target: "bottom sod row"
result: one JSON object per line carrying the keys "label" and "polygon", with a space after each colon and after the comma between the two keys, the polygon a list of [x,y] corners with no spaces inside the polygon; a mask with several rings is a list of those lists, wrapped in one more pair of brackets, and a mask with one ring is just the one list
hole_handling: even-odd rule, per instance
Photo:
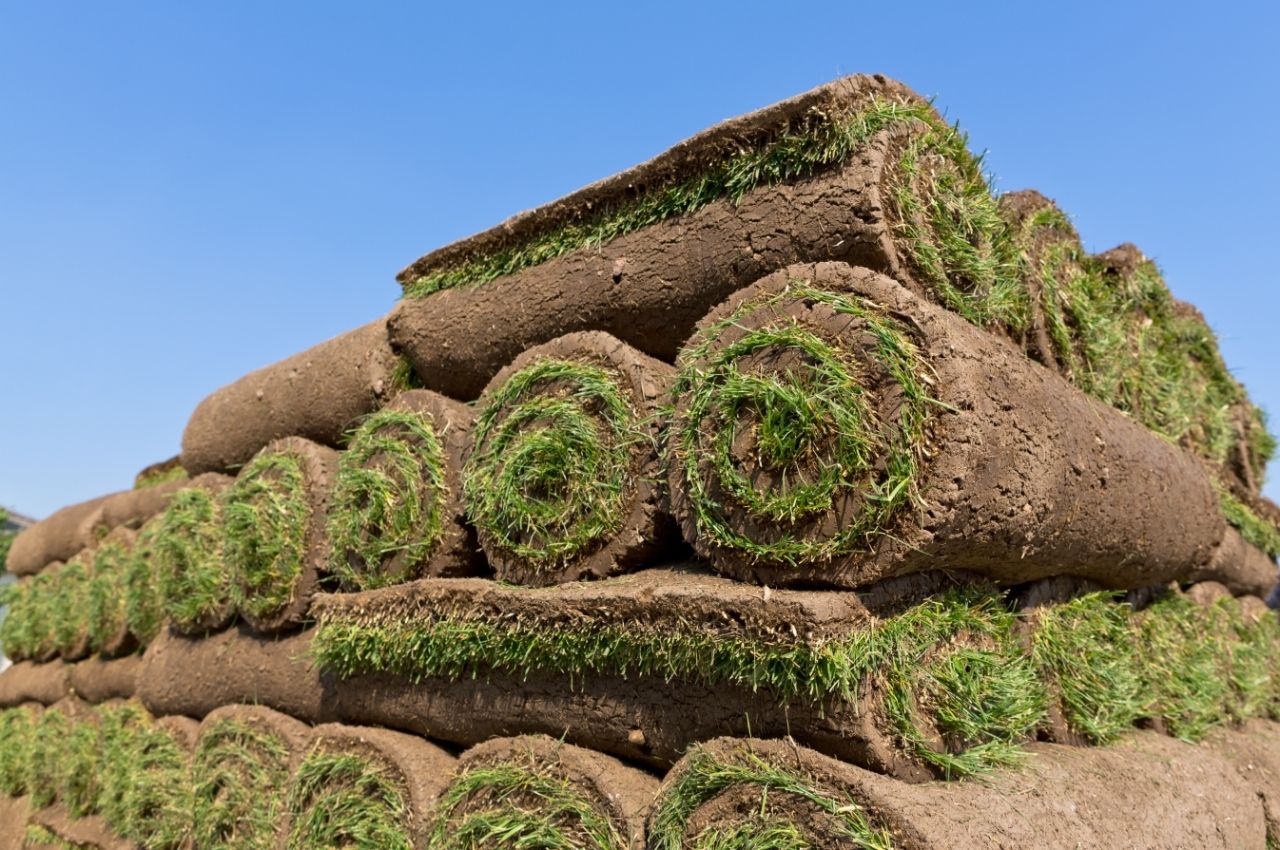
{"label": "bottom sod row", "polygon": [[982,782],[906,784],[826,757],[786,740],[719,739],[694,746],[663,779],[608,756],[544,736],[493,739],[456,756],[422,738],[378,728],[307,724],[260,706],[223,706],[199,723],[187,718],[154,718],[134,703],[88,705],[70,699],[50,707],[23,706],[0,713],[0,814],[0,850],[112,850],[116,848],[254,850],[348,848],[355,850],[640,850],[807,850],[830,847],[870,850],[931,850],[998,846],[1077,847],[1147,846],[1165,848],[1265,848],[1279,834],[1262,801],[1280,794],[1280,725],[1264,720],[1216,733],[1199,746],[1148,732],[1136,732],[1110,748],[1086,748],[1044,744],[1025,768],[994,774]]}

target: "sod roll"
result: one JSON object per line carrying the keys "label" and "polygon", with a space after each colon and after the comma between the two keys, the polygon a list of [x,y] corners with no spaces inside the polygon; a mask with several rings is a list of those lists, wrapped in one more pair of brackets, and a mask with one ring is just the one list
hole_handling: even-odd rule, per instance
{"label": "sod roll", "polygon": [[63,699],[70,693],[69,674],[69,665],[59,659],[47,662],[18,661],[0,673],[0,706],[9,707],[31,702],[49,705]]}
{"label": "sod roll", "polygon": [[0,632],[5,654],[13,660],[49,661],[58,655],[55,629],[60,588],[58,576],[64,566],[63,562],[55,562],[40,573],[15,583],[3,591],[9,610],[0,627]]}
{"label": "sod roll", "polygon": [[125,730],[116,746],[108,748],[111,754],[107,770],[125,773],[111,780],[122,784],[118,794],[119,807],[104,811],[104,817],[118,834],[135,842],[145,850],[179,850],[189,845],[192,826],[192,788],[190,779],[191,753],[198,737],[198,723],[186,717],[145,718]]}
{"label": "sod roll", "polygon": [[476,528],[480,545],[499,578],[521,584],[542,585],[607,576],[635,568],[651,561],[673,543],[674,528],[659,506],[657,442],[661,411],[671,384],[672,368],[602,332],[569,334],[524,352],[492,379],[480,399],[463,476],[467,515]]}
{"label": "sod roll", "polygon": [[327,522],[331,544],[329,569],[346,590],[370,589],[425,576],[470,575],[478,566],[474,538],[465,525],[462,497],[461,466],[473,419],[468,407],[431,391],[411,390],[400,394],[388,405],[362,421],[339,456]]}
{"label": "sod roll", "polygon": [[6,570],[20,576],[33,575],[53,561],[65,561],[93,542],[92,531],[98,524],[103,502],[109,497],[105,496],[66,507],[20,532],[14,539],[6,560]]}
{"label": "sod roll", "polygon": [[313,745],[295,771],[288,788],[287,806],[294,814],[285,846],[290,850],[316,850],[345,846],[377,848],[384,850],[415,850],[423,846],[428,814],[454,766],[455,757],[423,739],[387,730],[329,724],[315,728]]}
{"label": "sod roll", "polygon": [[1024,301],[997,250],[1002,225],[977,162],[966,150],[964,140],[912,91],[884,78],[855,75],[702,133],[650,162],[472,238],[431,253],[400,274],[408,295],[388,318],[392,341],[408,358],[427,387],[461,399],[473,399],[493,374],[524,350],[571,331],[602,330],[654,357],[670,361],[701,315],[737,289],[781,267],[801,261],[840,260],[884,270],[984,324],[1021,325]]}
{"label": "sod roll", "polygon": [[110,656],[118,656],[135,648],[138,644],[128,625],[128,591],[127,582],[136,536],[134,531],[122,526],[110,532],[93,550],[91,572],[87,588],[87,647],[90,652]]}
{"label": "sod roll", "polygon": [[1187,579],[1194,581],[1212,580],[1220,582],[1236,596],[1249,595],[1265,598],[1277,584],[1277,566],[1275,561],[1256,546],[1251,544],[1234,528],[1228,527],[1222,542],[1205,568],[1192,572]]}
{"label": "sod roll", "polygon": [[1113,587],[1140,587],[1189,575],[1209,564],[1226,531],[1216,491],[1201,463],[1106,405],[1089,398],[1005,341],[918,297],[885,276],[835,262],[786,268],[735,295],[706,317],[680,358],[667,444],[670,499],[686,538],[719,572],[774,586],[801,583],[857,587],[880,578],[931,569],[966,569],[1007,583],[1067,573]]}
{"label": "sod roll", "polygon": [[34,702],[0,710],[0,792],[9,797],[18,797],[27,795],[27,783],[31,768],[31,742],[36,724],[45,707]]}
{"label": "sod roll", "polygon": [[155,714],[180,714],[200,719],[221,706],[242,703],[263,705],[310,723],[333,719],[322,679],[309,660],[310,631],[288,636],[258,635],[240,626],[201,639],[184,637],[167,630],[161,633],[146,651],[137,681],[137,698]]}
{"label": "sod roll", "polygon": [[237,587],[234,574],[225,564],[223,555],[221,494],[231,485],[231,479],[220,476],[205,478],[200,485],[185,488],[176,494],[163,513],[144,528],[135,546],[134,566],[130,580],[130,628],[133,633],[156,633],[162,616],[182,633],[201,634],[224,627],[234,619]]}
{"label": "sod roll", "polygon": [[182,467],[180,456],[174,456],[168,459],[151,464],[144,468],[134,477],[134,489],[138,490],[156,486],[174,481],[188,479],[188,472]]}
{"label": "sod roll", "polygon": [[[20,825],[26,824],[30,817],[31,813],[29,804],[25,798],[0,795],[0,823]],[[0,831],[0,850],[24,850],[25,831],[21,829],[7,829]]]}
{"label": "sod roll", "polygon": [[194,844],[201,850],[273,850],[281,846],[288,832],[289,814],[281,793],[311,742],[311,727],[288,716],[260,706],[236,705],[216,709],[203,719],[192,763]]}
{"label": "sod roll", "polygon": [[[1025,769],[995,775],[982,782],[908,785],[835,761],[787,741],[720,740],[694,748],[666,778],[649,823],[648,846],[657,850],[726,850],[751,847],[814,848],[863,848],[867,850],[988,850],[994,846],[1055,849],[1141,847],[1156,850],[1200,850],[1204,848],[1265,848],[1266,839],[1262,803],[1229,761],[1211,749],[1193,747],[1149,733],[1136,733],[1132,739],[1109,748],[1080,748],[1043,744]],[[772,843],[751,844],[768,835]]]}
{"label": "sod roll", "polygon": [[48,573],[53,577],[52,596],[49,612],[52,628],[53,647],[58,656],[69,661],[85,657],[90,651],[89,626],[89,586],[92,573],[94,550],[83,550],[59,568]]}
{"label": "sod roll", "polygon": [[506,850],[534,846],[551,850],[639,850],[644,847],[644,821],[659,786],[656,777],[604,755],[541,735],[489,740],[463,753],[448,787],[442,791],[432,813],[426,846],[435,850],[469,850],[482,847]]}
{"label": "sod roll", "polygon": [[74,694],[92,703],[99,703],[115,699],[128,699],[134,697],[143,661],[142,654],[131,654],[115,658],[94,656],[71,665],[69,671],[69,684]]}
{"label": "sod roll", "polygon": [[101,514],[93,530],[95,539],[116,528],[123,527],[136,530],[148,520],[165,509],[175,494],[188,487],[201,485],[203,479],[199,477],[189,480],[184,477],[173,479],[146,487],[113,494],[103,500]]}
{"label": "sod roll", "polygon": [[183,433],[181,463],[193,475],[203,472],[233,472],[274,440],[289,436],[304,437],[329,446],[340,445],[347,430],[361,417],[375,410],[385,398],[404,386],[404,378],[396,374],[399,361],[388,344],[384,320],[377,320],[274,364],[258,370],[214,392],[196,407]]}
{"label": "sod roll", "polygon": [[1033,189],[1003,194],[998,200],[998,210],[1008,226],[1009,235],[1016,253],[1017,271],[1029,303],[1029,318],[1024,345],[1029,356],[1071,380],[1075,363],[1072,331],[1062,317],[1056,295],[1085,274],[1082,264],[1085,252],[1076,231],[1064,213],[1050,200]]}
{"label": "sod roll", "polygon": [[268,444],[242,469],[220,500],[223,566],[238,580],[238,613],[259,631],[275,631],[299,624],[306,615],[312,594],[327,571],[330,550],[326,521],[338,452],[300,437],[286,437]]}

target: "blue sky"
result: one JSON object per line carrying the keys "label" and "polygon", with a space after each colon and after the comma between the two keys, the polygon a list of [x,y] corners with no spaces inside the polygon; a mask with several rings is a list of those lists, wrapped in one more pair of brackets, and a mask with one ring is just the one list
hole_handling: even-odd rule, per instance
{"label": "blue sky", "polygon": [[422,253],[646,158],[711,123],[851,72],[882,71],[913,86],[968,129],[1002,189],[1039,188],[1068,210],[1092,251],[1132,240],[1160,262],[1176,295],[1197,303],[1220,334],[1228,362],[1259,402],[1280,416],[1274,323],[1280,303],[1275,277],[1279,57],[1277,16],[1263,5],[933,3],[895,4],[534,4],[447,6],[383,3],[14,3],[0,3],[0,356],[6,381],[0,409],[0,503],[40,517],[66,503],[128,486],[138,468],[176,453],[185,419],[201,397],[244,373],[383,314],[397,297],[394,273]]}

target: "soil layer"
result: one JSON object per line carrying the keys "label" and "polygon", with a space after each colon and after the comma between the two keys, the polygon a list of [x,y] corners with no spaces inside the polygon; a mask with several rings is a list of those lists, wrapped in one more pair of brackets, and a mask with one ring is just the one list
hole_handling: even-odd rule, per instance
{"label": "soil layer", "polygon": [[104,496],[63,508],[19,533],[14,539],[6,560],[6,570],[19,576],[34,575],[51,562],[68,560],[93,542],[93,529],[100,524],[103,504],[111,496]]}
{"label": "soil layer", "polygon": [[45,662],[19,661],[0,673],[0,707],[11,707],[26,702],[37,702],[49,706],[71,694],[69,673],[71,665],[59,660]]}

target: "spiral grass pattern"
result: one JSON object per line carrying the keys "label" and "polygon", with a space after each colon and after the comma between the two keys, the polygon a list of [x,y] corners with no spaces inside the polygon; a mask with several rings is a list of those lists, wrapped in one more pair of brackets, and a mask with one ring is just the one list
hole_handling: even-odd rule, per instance
{"label": "spiral grass pattern", "polygon": [[[607,549],[633,518],[635,504],[656,473],[655,423],[657,406],[636,388],[622,358],[630,355],[650,361],[604,333],[573,334],[527,352],[493,381],[481,398],[463,478],[468,518],[475,524],[482,547],[502,578],[538,585],[581,576],[572,565]],[[654,383],[660,385],[662,366],[654,367]],[[641,529],[640,537],[652,539],[654,531]],[[612,565],[599,569],[599,575],[617,570]]]}
{"label": "spiral grass pattern", "polygon": [[295,814],[286,845],[287,850],[319,850],[332,847],[375,848],[382,850],[413,850],[413,839],[407,823],[409,811],[405,790],[387,767],[373,759],[359,754],[316,748],[304,759],[292,778],[288,795],[288,809]]}
{"label": "spiral grass pattern", "polygon": [[[162,514],[149,545],[155,584],[165,616],[181,633],[198,634],[219,628],[228,622],[232,614],[235,590],[234,578],[224,565],[220,533],[220,509],[216,495],[202,488],[190,488],[179,491]],[[136,576],[135,593],[139,594],[139,604],[145,604],[140,595],[146,592],[140,576]],[[135,609],[137,615],[145,616],[140,607]]]}
{"label": "spiral grass pattern", "polygon": [[270,850],[277,845],[277,829],[286,809],[278,791],[287,785],[290,754],[286,743],[277,735],[233,717],[219,719],[202,733],[193,756],[194,836],[196,846],[208,850]]}
{"label": "spiral grass pattern", "polygon": [[[163,513],[148,521],[138,533],[124,571],[123,582],[125,621],[130,634],[143,646],[148,645],[159,631],[165,616],[163,600],[160,593],[155,556],[156,542],[161,534],[165,519]],[[179,493],[175,501],[183,495]]]}
{"label": "spiral grass pattern", "polygon": [[467,560],[445,550],[456,549],[464,533],[457,523],[458,481],[455,463],[446,447],[446,431],[464,430],[470,418],[463,406],[427,391],[414,391],[367,418],[351,436],[346,450],[339,457],[327,527],[331,544],[330,570],[346,589],[363,590],[392,585],[425,575],[457,572],[460,565],[447,563],[450,557],[465,564]]}
{"label": "spiral grass pattern", "polygon": [[[733,750],[698,745],[680,762],[658,799],[649,823],[647,846],[660,850],[763,850],[777,847],[789,850],[830,845],[834,839],[855,850],[893,850],[892,833],[872,821],[855,801],[842,794],[832,792],[811,779],[744,747]],[[691,836],[688,829],[699,808],[715,799],[732,797],[743,801],[727,810],[735,813],[731,823],[710,823]],[[753,819],[744,825],[740,811],[754,811]],[[760,843],[762,836],[777,838],[777,843]]]}
{"label": "spiral grass pattern", "polygon": [[240,472],[235,482],[226,492],[222,503],[223,521],[222,547],[227,568],[240,581],[239,604],[241,612],[248,617],[271,617],[291,601],[297,582],[302,578],[307,546],[307,528],[310,517],[302,460],[286,452],[264,450]]}
{"label": "spiral grass pattern", "polygon": [[87,654],[89,646],[89,589],[92,566],[93,553],[86,550],[74,557],[57,570],[53,578],[53,594],[50,606],[53,646],[57,654],[66,660],[80,658]]}
{"label": "spiral grass pattern", "polygon": [[568,779],[539,768],[532,759],[476,765],[461,772],[441,796],[436,808],[428,845],[433,850],[479,850],[483,848],[511,848],[536,847],[548,850],[624,850],[630,845],[605,811],[574,786]]}
{"label": "spiral grass pattern", "polygon": [[904,325],[859,296],[820,290],[799,280],[782,287],[758,286],[747,290],[742,302],[711,314],[679,358],[668,444],[668,474],[675,511],[694,547],[719,568],[749,573],[759,566],[785,582],[788,569],[811,568],[871,547],[876,537],[888,532],[897,515],[912,502],[931,412],[927,364]]}

